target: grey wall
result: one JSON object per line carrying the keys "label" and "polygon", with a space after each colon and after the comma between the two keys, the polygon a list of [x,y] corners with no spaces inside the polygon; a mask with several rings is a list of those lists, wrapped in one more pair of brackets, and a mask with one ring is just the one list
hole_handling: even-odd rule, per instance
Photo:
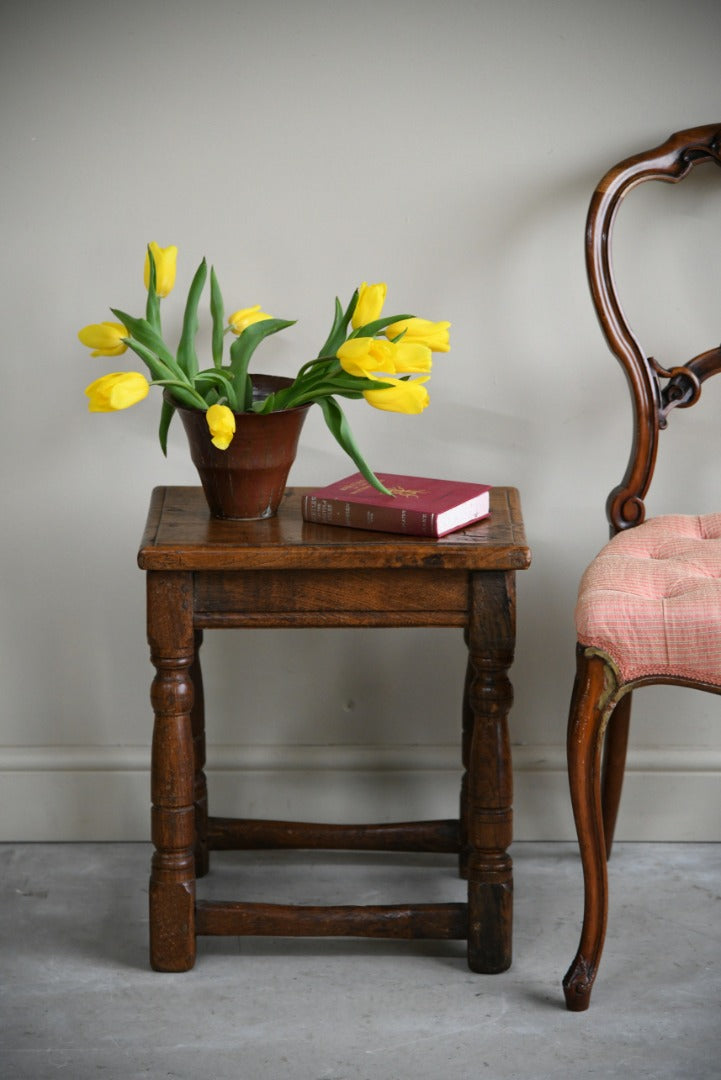
{"label": "grey wall", "polygon": [[[206,3],[92,0],[4,3],[0,37],[0,112],[2,128],[3,452],[0,828],[5,839],[147,836],[150,669],[144,635],[144,582],[134,560],[153,486],[197,482],[178,426],[166,461],[156,445],[157,397],[121,415],[88,415],[82,390],[93,378],[134,361],[91,360],[75,336],[81,325],[109,318],[109,305],[141,312],[143,251],[148,240],[180,247],[178,286],[165,305],[166,326],[178,328],[189,277],[204,254],[216,267],[229,309],[255,303],[300,323],[259,353],[260,367],[286,374],[315,353],[326,332],[336,293],[346,298],[360,280],[389,282],[389,306],[452,321],[452,352],[436,358],[429,409],[418,418],[381,414],[359,403],[348,408],[354,432],[375,468],[519,486],[535,563],[519,580],[519,633],[513,717],[518,837],[565,837],[573,831],[563,768],[566,711],[573,673],[573,603],[579,573],[607,536],[602,504],[626,464],[629,416],[623,377],[606,351],[587,295],[582,245],[587,199],[606,167],[682,127],[721,120],[718,55],[721,9],[715,0],[512,0],[494,2],[210,0]],[[265,632],[208,636],[205,650],[216,810],[356,817],[454,811],[463,646],[456,632]],[[721,213],[718,175],[710,171],[681,189],[638,192],[619,215],[618,258],[633,321],[660,361],[674,362],[718,342],[718,271],[712,269]],[[721,745],[716,698],[649,691],[638,697],[621,836],[718,838]],[[653,509],[718,510],[719,388],[709,386],[694,414],[679,415],[666,436]],[[291,480],[302,485],[329,482],[351,470],[317,414],[310,416]],[[705,457],[688,443],[693,420]]]}

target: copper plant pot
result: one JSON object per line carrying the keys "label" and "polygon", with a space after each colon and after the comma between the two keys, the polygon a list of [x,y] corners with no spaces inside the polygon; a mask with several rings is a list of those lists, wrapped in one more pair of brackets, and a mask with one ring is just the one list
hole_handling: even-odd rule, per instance
{"label": "copper plant pot", "polygon": [[[212,444],[204,412],[175,405],[187,435],[192,460],[198,471],[211,515],[218,518],[241,520],[258,520],[275,516],[284,493],[288,474],[295,458],[299,436],[310,405],[260,415],[252,412],[235,413],[236,431],[228,450],[220,450]],[[252,377],[254,398],[260,400],[292,383],[290,378],[257,375]]]}

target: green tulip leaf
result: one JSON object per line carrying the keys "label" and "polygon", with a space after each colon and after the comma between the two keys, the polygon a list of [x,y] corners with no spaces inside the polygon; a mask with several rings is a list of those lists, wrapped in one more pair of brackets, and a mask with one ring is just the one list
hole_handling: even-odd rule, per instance
{"label": "green tulip leaf", "polygon": [[345,314],[345,321],[346,327],[350,322],[355,312],[358,303],[360,292],[359,288],[356,288],[352,296]]}
{"label": "green tulip leaf", "polygon": [[158,434],[161,448],[164,456],[167,456],[167,441],[169,428],[175,413],[175,407],[173,403],[164,399],[161,406],[161,413]]}
{"label": "green tulip leaf", "polygon": [[181,404],[189,408],[205,412],[207,409],[207,403],[200,393],[190,388],[186,382],[181,382],[175,379],[154,379],[150,385],[167,387],[173,397],[177,399],[177,403]]}
{"label": "green tulip leaf", "polygon": [[224,332],[224,306],[220,289],[214,269],[211,266],[210,277],[210,308],[212,319],[212,352],[213,362],[216,368],[220,368],[222,364]]}
{"label": "green tulip leaf", "polygon": [[346,310],[339,317],[340,303],[336,298],[336,318],[330,334],[318,356],[334,355],[347,338],[349,325],[357,305],[360,290],[356,289]]}
{"label": "green tulip leaf", "polygon": [[393,385],[393,384],[383,380],[369,377],[365,378],[344,373],[336,376],[326,384],[331,393],[361,393],[367,390],[386,389]]}
{"label": "green tulip leaf", "polygon": [[415,317],[408,314],[399,314],[391,316],[380,318],[357,329],[350,335],[351,338],[360,337],[373,337],[390,325],[397,322],[406,320]]}
{"label": "green tulip leaf", "polygon": [[177,378],[177,374],[175,370],[165,363],[150,349],[141,342],[131,336],[125,339],[129,347],[147,366],[154,381],[163,380],[170,378]]}
{"label": "green tulip leaf", "polygon": [[267,414],[271,412],[285,408],[286,407],[278,404],[277,393],[271,393],[266,398],[252,402],[251,408],[254,413],[261,414]]}
{"label": "green tulip leaf", "polygon": [[[200,382],[210,383],[211,385],[220,386],[227,396],[230,407],[235,411],[238,411],[238,404],[233,379],[226,369],[217,369],[213,368],[198,373],[194,378],[193,383],[196,388]],[[209,399],[208,391],[204,391],[204,396],[208,404],[212,403]],[[216,401],[218,396],[216,393]]]}
{"label": "green tulip leaf", "polygon": [[228,370],[223,368],[212,368],[197,372],[194,380],[194,385],[200,380],[218,381],[228,384],[232,384],[232,376]]}
{"label": "green tulip leaf", "polygon": [[300,368],[294,380],[294,386],[309,386],[318,381],[326,380],[342,370],[336,356],[320,356],[315,359],[307,362]]}
{"label": "green tulip leaf", "polygon": [[237,337],[230,350],[231,360],[230,368],[236,375],[242,372],[247,372],[247,368],[253,353],[262,340],[269,336],[295,324],[296,320],[274,319],[265,319],[250,325]]}
{"label": "green tulip leaf", "polygon": [[156,284],[157,276],[154,256],[149,245],[148,247],[149,269],[149,276],[148,291],[146,305],[146,317],[147,321],[159,335],[161,327],[159,298],[156,291]]}
{"label": "green tulip leaf", "polygon": [[132,338],[141,344],[163,362],[168,369],[181,378],[183,374],[175,358],[169,350],[162,338],[146,319],[135,318],[117,309],[110,309],[129,331]]}
{"label": "green tulip leaf", "polygon": [[332,396],[321,398],[317,402],[322,411],[327,425],[331,433],[344,451],[353,461],[366,480],[374,487],[382,493],[388,495],[392,494],[375,475],[365,461],[355,441],[343,411]]}
{"label": "green tulip leaf", "polygon": [[321,357],[334,354],[339,346],[346,337],[348,320],[349,316],[343,310],[340,300],[336,297],[335,304],[335,314],[333,323],[327,339],[323,346],[319,351],[318,357]]}
{"label": "green tulip leaf", "polygon": [[198,318],[197,314],[200,297],[204,286],[207,274],[207,260],[203,259],[192,281],[186,305],[181,336],[178,347],[177,360],[182,370],[191,380],[198,370],[198,362],[195,347],[195,338],[198,328]]}
{"label": "green tulip leaf", "polygon": [[243,410],[250,409],[252,404],[252,385],[248,375],[248,369],[250,361],[255,350],[262,340],[269,336],[295,324],[296,320],[264,319],[247,327],[237,338],[230,348],[230,369],[233,373],[236,393],[239,404]]}

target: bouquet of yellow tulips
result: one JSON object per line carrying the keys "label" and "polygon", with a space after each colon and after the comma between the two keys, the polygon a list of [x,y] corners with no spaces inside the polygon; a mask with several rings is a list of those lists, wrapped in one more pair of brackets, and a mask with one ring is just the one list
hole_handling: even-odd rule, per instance
{"label": "bouquet of yellow tulips", "polygon": [[[386,296],[386,284],[360,284],[345,309],[337,298],[332,328],[316,359],[305,362],[289,385],[256,401],[248,363],[261,340],[294,324],[295,320],[275,319],[256,306],[238,310],[225,319],[222,295],[214,269],[210,268],[210,308],[212,323],[212,367],[201,367],[195,347],[199,303],[208,275],[206,260],[201,261],[190,286],[177,351],[173,354],[162,336],[160,302],[173,290],[176,274],[177,248],[150,243],[146,252],[144,278],[147,295],[145,318],[137,318],[115,308],[111,309],[117,321],[88,325],[79,332],[80,341],[96,356],[119,356],[129,347],[144,363],[151,377],[150,381],[140,372],[113,372],[93,381],[86,389],[90,412],[108,412],[124,409],[146,398],[151,384],[165,388],[159,432],[162,450],[166,454],[168,429],[177,405],[205,411],[211,442],[221,450],[228,449],[235,431],[235,413],[247,411],[265,413],[317,403],[333,436],[371,484],[385,491],[362,457],[336,398],[364,399],[375,408],[408,414],[421,413],[429,401],[427,389],[432,351],[449,351],[449,322],[432,322],[406,314],[381,316]],[[229,350],[229,364],[223,365],[224,339],[229,333],[235,336]]]}

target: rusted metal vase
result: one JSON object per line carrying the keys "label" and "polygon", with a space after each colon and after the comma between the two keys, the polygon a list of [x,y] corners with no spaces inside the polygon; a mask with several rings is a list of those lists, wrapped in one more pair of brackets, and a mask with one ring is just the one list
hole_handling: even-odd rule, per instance
{"label": "rusted metal vase", "polygon": [[[176,406],[187,435],[192,460],[198,471],[212,517],[239,520],[256,520],[274,517],[284,493],[287,477],[296,455],[299,436],[310,405],[263,414],[249,412],[235,413],[236,429],[232,442],[226,450],[219,450],[212,443],[204,411]],[[293,380],[283,377],[253,375],[253,398],[260,400],[290,384]]]}

